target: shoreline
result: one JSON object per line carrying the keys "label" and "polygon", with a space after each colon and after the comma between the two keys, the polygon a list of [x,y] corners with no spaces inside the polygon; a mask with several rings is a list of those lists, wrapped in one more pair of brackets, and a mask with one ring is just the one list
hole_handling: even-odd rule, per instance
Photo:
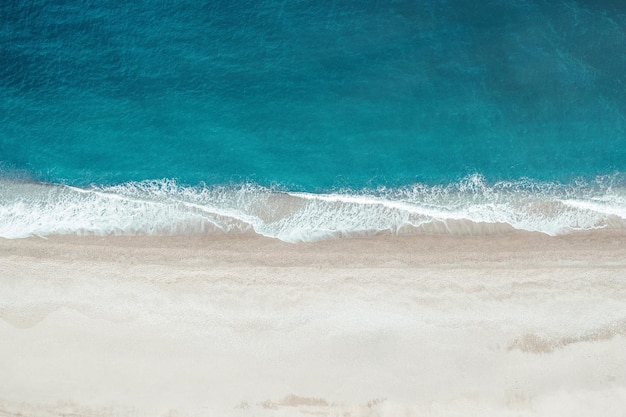
{"label": "shoreline", "polygon": [[259,263],[277,266],[304,266],[321,262],[330,266],[357,258],[359,263],[373,267],[391,260],[403,261],[408,265],[507,262],[554,262],[562,260],[575,260],[595,262],[615,260],[619,261],[626,256],[626,230],[606,230],[600,229],[552,236],[537,232],[516,231],[494,235],[465,236],[438,234],[398,235],[385,235],[345,238],[308,242],[291,243],[254,234],[218,235],[179,235],[175,236],[145,235],[128,236],[124,235],[55,235],[14,239],[0,238],[0,255],[13,254],[35,257],[52,257],[67,254],[87,260],[116,260],[131,250],[138,261],[178,261],[182,259],[211,260],[235,264],[241,263],[250,264]]}
{"label": "shoreline", "polygon": [[496,416],[620,416],[626,396],[626,233],[599,231],[553,237],[524,231],[495,236],[386,236],[295,244],[249,235],[235,237],[59,236],[13,240],[0,239],[0,362],[0,415],[44,417],[73,413],[82,417],[119,416],[332,416],[467,415]]}

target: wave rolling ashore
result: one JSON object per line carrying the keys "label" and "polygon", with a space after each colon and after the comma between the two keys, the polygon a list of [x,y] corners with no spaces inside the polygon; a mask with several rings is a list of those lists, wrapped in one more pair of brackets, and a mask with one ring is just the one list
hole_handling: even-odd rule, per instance
{"label": "wave rolling ashore", "polygon": [[0,332],[0,394],[0,415],[49,416],[70,413],[83,416],[228,415],[354,415],[522,415],[621,415],[626,398],[626,234],[621,230],[596,230],[555,237],[520,231],[488,236],[456,236],[434,235],[386,236],[292,244],[248,233],[218,236],[53,236],[0,241],[0,269],[3,275]]}

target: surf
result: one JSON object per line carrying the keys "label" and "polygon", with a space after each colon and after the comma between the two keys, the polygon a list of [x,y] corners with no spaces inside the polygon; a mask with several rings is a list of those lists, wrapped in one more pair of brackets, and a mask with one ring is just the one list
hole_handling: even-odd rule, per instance
{"label": "surf", "polygon": [[599,177],[593,182],[554,183],[529,180],[489,182],[481,175],[475,174],[445,185],[430,185],[418,183],[403,187],[353,190],[343,189],[325,193],[294,192],[280,187],[266,187],[251,183],[218,186],[202,184],[194,186],[182,185],[171,179],[151,180],[108,186],[94,186],[82,188],[60,184],[41,183],[4,179],[0,183],[0,237],[11,239],[60,234],[94,235],[208,235],[252,233],[292,243],[380,235],[424,234],[475,235],[503,234],[518,230],[542,233],[553,236],[588,230],[626,228],[626,190],[619,176]]}

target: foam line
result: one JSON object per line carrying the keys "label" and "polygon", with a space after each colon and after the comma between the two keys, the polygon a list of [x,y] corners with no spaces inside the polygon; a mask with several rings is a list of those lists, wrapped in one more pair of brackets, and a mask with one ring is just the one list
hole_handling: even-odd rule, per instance
{"label": "foam line", "polygon": [[130,235],[143,234],[170,235],[226,233],[254,233],[290,242],[311,241],[378,234],[434,233],[453,234],[477,234],[506,232],[515,229],[558,235],[575,231],[605,228],[626,229],[626,190],[615,183],[608,187],[596,184],[559,184],[524,181],[489,184],[482,176],[475,175],[445,186],[430,186],[419,184],[403,188],[335,192],[324,194],[289,192],[248,184],[233,186],[182,186],[171,180],[146,181],[86,189],[62,185],[29,183],[4,179],[0,184],[0,237],[11,238],[56,234],[115,234]]}

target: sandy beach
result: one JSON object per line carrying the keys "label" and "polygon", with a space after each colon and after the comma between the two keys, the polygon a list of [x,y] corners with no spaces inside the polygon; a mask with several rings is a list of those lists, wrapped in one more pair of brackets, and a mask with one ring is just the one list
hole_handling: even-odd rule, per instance
{"label": "sandy beach", "polygon": [[623,416],[626,403],[626,232],[594,232],[554,237],[526,232],[483,237],[419,236],[387,236],[294,244],[253,236],[223,237],[135,237],[57,236],[0,241],[0,416],[354,416]]}

